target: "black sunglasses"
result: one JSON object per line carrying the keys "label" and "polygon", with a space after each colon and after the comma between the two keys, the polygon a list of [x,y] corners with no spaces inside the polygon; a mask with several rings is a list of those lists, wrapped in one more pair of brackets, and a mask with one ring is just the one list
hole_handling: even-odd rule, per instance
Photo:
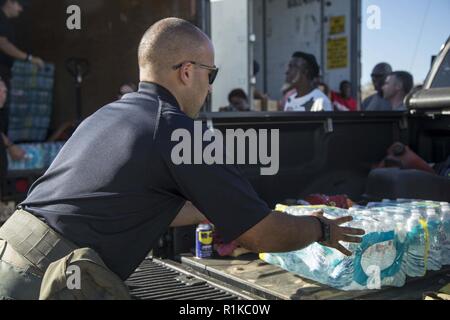
{"label": "black sunglasses", "polygon": [[176,70],[180,68],[186,63],[190,63],[204,69],[210,70],[209,77],[209,83],[211,86],[214,82],[216,78],[219,71],[219,70],[220,69],[215,66],[210,66],[206,65],[193,61],[187,61],[174,66],[173,65],[173,69]]}

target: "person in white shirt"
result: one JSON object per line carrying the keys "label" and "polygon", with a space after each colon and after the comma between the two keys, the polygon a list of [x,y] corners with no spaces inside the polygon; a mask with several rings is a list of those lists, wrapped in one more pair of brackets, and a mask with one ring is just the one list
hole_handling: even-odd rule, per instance
{"label": "person in white shirt", "polygon": [[284,111],[289,112],[310,112],[333,111],[333,108],[330,100],[324,93],[317,88],[314,81],[319,75],[320,69],[316,59],[313,55],[302,52],[296,52],[293,55],[289,63],[286,73],[286,83],[291,84],[297,91],[288,97],[284,107]]}

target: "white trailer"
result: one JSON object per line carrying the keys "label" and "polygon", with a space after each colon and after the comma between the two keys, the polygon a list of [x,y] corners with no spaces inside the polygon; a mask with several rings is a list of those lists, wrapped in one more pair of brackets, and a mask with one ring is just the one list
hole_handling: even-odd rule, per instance
{"label": "white trailer", "polygon": [[[280,99],[287,64],[294,51],[304,51],[315,55],[321,67],[322,79],[333,90],[338,91],[341,80],[348,80],[352,82],[355,95],[359,93],[361,68],[360,59],[361,37],[361,7],[360,0],[210,0],[210,34],[216,50],[216,63],[222,69],[213,89],[211,111],[217,111],[220,107],[228,104],[227,96],[232,89],[241,88],[250,94],[255,88],[268,94],[273,99]],[[259,63],[260,72],[253,78],[253,60]]]}

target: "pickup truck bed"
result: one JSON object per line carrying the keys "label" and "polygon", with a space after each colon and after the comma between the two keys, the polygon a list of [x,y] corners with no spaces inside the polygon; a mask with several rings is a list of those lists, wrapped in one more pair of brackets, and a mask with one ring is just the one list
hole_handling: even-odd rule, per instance
{"label": "pickup truck bed", "polygon": [[355,291],[349,292],[338,290],[301,277],[258,259],[254,254],[245,255],[237,259],[233,258],[197,259],[191,255],[181,255],[182,266],[189,267],[208,276],[265,299],[276,300],[356,300],[421,300],[425,292],[435,292],[450,282],[450,265],[436,272],[428,272],[426,276],[422,278],[408,279],[407,284],[401,288],[384,288],[380,290]]}

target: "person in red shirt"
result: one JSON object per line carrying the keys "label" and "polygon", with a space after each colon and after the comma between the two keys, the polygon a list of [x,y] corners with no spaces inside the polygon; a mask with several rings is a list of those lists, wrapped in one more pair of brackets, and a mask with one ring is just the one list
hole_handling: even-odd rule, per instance
{"label": "person in red shirt", "polygon": [[340,85],[340,93],[334,92],[331,93],[332,101],[335,110],[338,111],[357,111],[357,104],[356,100],[352,97],[352,90],[351,83],[348,81],[342,81]]}

